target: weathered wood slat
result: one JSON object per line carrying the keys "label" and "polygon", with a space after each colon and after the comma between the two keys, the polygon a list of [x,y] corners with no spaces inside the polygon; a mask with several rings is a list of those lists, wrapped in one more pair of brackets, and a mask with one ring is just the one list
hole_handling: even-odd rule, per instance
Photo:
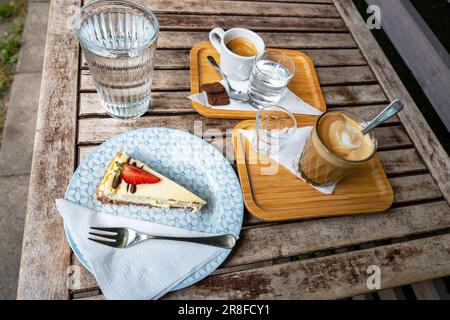
{"label": "weathered wood slat", "polygon": [[[258,34],[263,38],[267,47],[291,49],[328,49],[357,48],[356,44],[353,39],[350,33],[277,33],[259,32]],[[158,48],[165,49],[189,49],[199,43],[208,41],[208,32],[180,31],[164,31],[160,33],[158,40]]]}
{"label": "weathered wood slat", "polygon": [[[329,106],[329,110],[338,110],[343,111],[350,112],[356,115],[362,119],[366,121],[370,121],[382,111],[386,108],[386,104],[375,104],[377,105],[359,106],[337,107]],[[400,122],[399,117],[395,116],[384,122],[387,124],[397,124]]]}
{"label": "weathered wood slat", "polygon": [[401,149],[399,150],[378,151],[378,155],[383,165],[385,171],[387,175],[391,175],[411,173],[425,171],[426,167],[419,155],[416,149]]}
{"label": "weathered wood slat", "polygon": [[305,31],[328,32],[345,32],[347,29],[342,19],[316,18],[278,17],[251,16],[243,18],[242,16],[194,15],[158,14],[157,17],[160,24],[160,28],[165,31],[172,30],[181,30],[185,31],[192,30],[204,30],[208,31],[218,26],[226,30],[237,26],[250,29],[256,31],[281,31],[285,32],[290,31]]}
{"label": "weathered wood slat", "polygon": [[367,60],[370,64],[375,75],[386,93],[391,100],[400,98],[406,103],[407,108],[398,115],[409,135],[412,139],[437,183],[445,199],[450,203],[450,158],[439,142],[432,130],[424,118],[393,68],[386,57],[358,12],[351,0],[334,0],[335,5],[349,28]]}
{"label": "weathered wood slat", "polygon": [[43,78],[40,97],[33,159],[30,178],[30,184],[18,287],[17,299],[68,299],[67,279],[70,262],[70,249],[67,243],[61,218],[54,205],[54,199],[63,196],[66,187],[76,165],[74,156],[76,133],[76,109],[78,66],[78,42],[70,28],[62,28],[70,18],[67,8],[80,6],[80,0],[52,1],[51,5],[43,71]]}
{"label": "weathered wood slat", "polygon": [[[315,4],[309,2],[323,2],[321,1],[306,1],[291,3],[291,1],[273,3],[262,1],[256,4],[252,1],[236,1],[232,2],[228,1],[192,0],[186,0],[182,1],[174,0],[135,0],[149,7],[156,13],[177,13],[181,12],[186,13],[208,15],[214,14],[229,15],[283,16],[310,17],[331,17],[338,18],[339,16],[335,7],[331,4]],[[85,3],[88,3],[94,0],[86,0]]]}
{"label": "weathered wood slat", "polygon": [[[261,268],[208,277],[196,285],[168,294],[164,299],[312,299],[335,299],[367,293],[367,268],[371,265],[378,265],[382,270],[381,284],[382,288],[389,288],[448,275],[448,260],[450,256],[450,234],[412,241],[313,259],[280,264]],[[102,295],[88,298],[91,299],[103,299]]]}
{"label": "weathered wood slat", "polygon": [[[321,85],[350,85],[355,84],[373,83],[375,79],[368,66],[351,66],[347,67],[325,67],[317,68],[316,71]],[[152,89],[157,91],[168,90],[190,90],[190,70],[155,70],[153,80]],[[89,70],[83,70],[81,74],[80,89],[82,91],[95,91],[95,86]]]}
{"label": "weathered wood slat", "polygon": [[[394,175],[417,173],[425,171],[426,167],[415,149],[401,149],[397,150],[379,151],[378,154],[385,170],[386,174],[391,176]],[[78,152],[78,164],[86,156],[98,146],[80,146]],[[231,142],[231,138],[226,138],[226,142],[221,141],[215,145],[214,141],[212,144],[220,150],[223,145],[229,146]],[[228,155],[229,152],[227,148],[226,152],[227,154],[227,159],[232,160],[235,158]]]}
{"label": "weathered wood slat", "polygon": [[[204,137],[212,136],[225,135],[227,130],[231,130],[238,121],[236,120],[227,120],[208,118],[203,117],[197,114],[188,114],[180,117],[169,115],[164,117],[158,116],[144,117],[126,122],[111,118],[88,118],[79,120],[78,144],[98,144],[103,142],[117,134],[134,129],[148,127],[168,127],[181,129],[190,132],[194,132],[194,124],[197,132],[202,135],[202,124]],[[394,148],[410,146],[411,142],[403,128],[399,126],[390,126],[388,127],[382,127],[375,129],[380,149]]]}
{"label": "weathered wood slat", "polygon": [[205,130],[211,129],[210,134],[216,135],[225,134],[226,131],[232,129],[239,120],[227,120],[208,118],[203,117],[197,114],[189,114],[181,117],[177,116],[166,116],[162,117],[158,116],[142,117],[135,120],[123,121],[111,118],[91,118],[79,120],[79,129],[78,142],[81,144],[96,144],[101,143],[113,136],[123,132],[139,128],[150,127],[169,127],[183,130],[193,133],[195,128],[199,134],[204,133],[205,136],[210,136]]}
{"label": "weathered wood slat", "polygon": [[328,106],[347,106],[357,104],[369,104],[386,103],[387,99],[384,93],[381,88],[377,83],[373,85],[355,86],[341,86],[323,87],[322,90],[323,93]]}
{"label": "weathered wood slat", "polygon": [[374,83],[376,80],[373,74],[368,66],[351,66],[347,67],[336,67],[316,68],[316,70],[321,86],[330,85],[346,85],[357,84]]}
{"label": "weathered wood slat", "polygon": [[329,66],[340,66],[361,65],[365,65],[366,61],[358,49],[332,49],[328,50],[324,49],[320,49],[316,50],[301,50],[309,55],[312,59],[316,67]]}
{"label": "weathered wood slat", "polygon": [[[147,114],[181,114],[179,115],[196,112],[192,107],[191,101],[187,99],[188,92],[183,91],[181,92],[152,92],[152,105]],[[79,100],[79,115],[83,117],[106,116],[106,113],[102,107],[97,93],[81,93]],[[359,116],[363,119],[368,121],[373,118],[387,106],[383,104],[379,105],[339,107],[332,107],[334,101],[327,101],[333,109],[351,112]],[[393,117],[386,123],[398,123],[399,121],[398,117]],[[325,95],[325,100],[328,100],[327,95]]]}
{"label": "weathered wood slat", "polygon": [[420,201],[441,198],[442,196],[439,189],[430,174],[421,174],[417,175],[402,177],[394,177],[389,179],[393,189],[394,193],[394,201],[396,204],[403,203],[407,203],[415,201]]}
{"label": "weathered wood slat", "polygon": [[[255,228],[242,230],[238,244],[225,262],[220,268],[229,268],[235,266],[253,263],[318,251],[327,250],[360,243],[401,237],[405,235],[417,234],[450,227],[450,209],[445,201],[392,209],[387,213],[368,215],[340,217],[320,220],[312,220],[279,225]],[[74,264],[79,267],[78,284],[74,287],[74,291],[84,291],[98,288],[96,282],[92,275],[80,265],[74,256]]]}
{"label": "weathered wood slat", "polygon": [[[366,61],[358,49],[312,49],[308,50],[301,50],[311,57],[316,67],[337,66],[365,65]],[[189,49],[182,50],[158,49],[156,54],[155,63],[155,69],[189,69]],[[88,69],[84,55],[82,55],[82,69]]]}
{"label": "weathered wood slat", "polygon": [[[192,102],[187,97],[190,93],[183,91],[181,92],[153,92],[151,106],[149,113],[154,114],[177,114],[181,115],[187,113],[192,113],[196,111],[192,107]],[[80,106],[79,111],[80,116],[103,116],[107,115],[101,104],[99,97],[97,93],[81,93],[79,101]]]}

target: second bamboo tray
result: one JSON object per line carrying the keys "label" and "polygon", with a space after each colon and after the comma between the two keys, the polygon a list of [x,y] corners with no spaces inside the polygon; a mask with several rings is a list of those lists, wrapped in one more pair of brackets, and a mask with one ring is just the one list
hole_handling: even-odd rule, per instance
{"label": "second bamboo tray", "polygon": [[[276,175],[262,175],[264,167],[269,168],[274,160],[257,154],[247,139],[240,134],[240,129],[249,130],[254,130],[254,120],[247,120],[237,124],[233,132],[233,143],[238,172],[241,183],[245,205],[250,213],[261,220],[274,221],[335,216],[379,212],[387,210],[393,204],[393,192],[380,160],[377,155],[364,167],[340,182],[332,195],[323,194],[304,182],[280,165]],[[302,121],[298,126],[313,126],[315,121]]]}
{"label": "second bamboo tray", "polygon": [[[275,50],[285,53],[294,61],[296,68],[296,72],[289,85],[290,90],[304,101],[322,112],[326,112],[326,106],[314,66],[312,60],[303,52],[293,50],[277,49]],[[202,84],[214,82],[222,80],[221,76],[213,68],[206,59],[209,54],[214,57],[216,61],[220,61],[220,55],[209,42],[205,42],[194,46],[190,52],[190,70],[191,94],[199,93]],[[192,102],[195,110],[206,117],[217,118],[244,119],[251,119],[256,117],[256,111],[224,110],[216,109],[212,109],[195,102]],[[316,118],[316,116],[300,115],[295,116],[301,119]]]}

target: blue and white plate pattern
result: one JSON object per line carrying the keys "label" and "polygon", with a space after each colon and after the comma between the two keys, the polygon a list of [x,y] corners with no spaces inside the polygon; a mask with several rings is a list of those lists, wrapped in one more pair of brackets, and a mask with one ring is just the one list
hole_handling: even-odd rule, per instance
{"label": "blue and white plate pattern", "polygon": [[[196,231],[211,233],[230,233],[238,236],[242,225],[243,215],[243,200],[239,181],[232,167],[223,155],[216,149],[208,143],[199,138],[184,131],[166,128],[145,128],[124,133],[112,138],[98,147],[83,160],[73,176],[66,191],[65,198],[78,204],[105,212]],[[96,200],[96,188],[102,179],[107,165],[118,151],[123,151],[135,158],[147,164],[152,168],[182,185],[207,201],[207,205],[198,213],[192,213],[185,209],[175,209],[153,208],[130,205],[126,206],[106,205],[102,204]],[[174,288],[176,290],[189,286],[204,278],[218,267],[225,259],[231,251],[227,250]],[[90,271],[91,268],[66,229],[67,237],[70,245],[82,264]]]}

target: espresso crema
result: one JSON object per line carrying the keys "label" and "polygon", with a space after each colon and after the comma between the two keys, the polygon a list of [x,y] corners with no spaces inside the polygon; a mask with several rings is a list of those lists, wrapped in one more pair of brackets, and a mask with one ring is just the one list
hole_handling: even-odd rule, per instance
{"label": "espresso crema", "polygon": [[338,112],[334,112],[323,118],[318,129],[320,138],[327,148],[341,158],[350,161],[361,161],[370,157],[374,153],[375,146],[369,135],[363,135],[361,132],[362,128],[357,122],[345,114]]}

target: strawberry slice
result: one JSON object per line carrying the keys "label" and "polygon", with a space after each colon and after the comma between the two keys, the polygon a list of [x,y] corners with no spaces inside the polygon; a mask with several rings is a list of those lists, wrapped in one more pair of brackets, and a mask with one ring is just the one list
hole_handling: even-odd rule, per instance
{"label": "strawberry slice", "polygon": [[130,164],[126,163],[122,164],[122,179],[127,183],[132,185],[147,184],[154,184],[159,182],[160,180],[159,178],[155,176],[150,173],[143,170]]}

